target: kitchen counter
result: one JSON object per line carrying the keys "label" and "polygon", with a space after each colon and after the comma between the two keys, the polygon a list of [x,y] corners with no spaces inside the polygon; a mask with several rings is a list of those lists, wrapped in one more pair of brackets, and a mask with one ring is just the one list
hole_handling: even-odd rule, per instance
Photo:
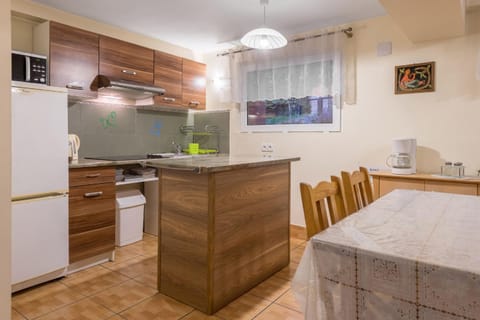
{"label": "kitchen counter", "polygon": [[138,164],[159,168],[184,170],[198,173],[217,172],[235,169],[244,168],[277,164],[300,160],[300,157],[267,157],[247,155],[238,156],[234,156],[226,154],[221,154],[217,155],[205,155],[183,156],[170,158],[135,160],[111,161],[106,160],[80,159],[69,163],[69,168],[99,167],[104,166],[114,166]]}
{"label": "kitchen counter", "polygon": [[300,157],[267,157],[247,155],[236,156],[225,154],[220,154],[218,155],[209,155],[193,156],[185,158],[157,159],[150,159],[145,163],[149,166],[164,169],[174,169],[187,171],[191,171],[197,173],[209,173],[240,169],[245,168],[251,168],[261,166],[268,166],[278,164],[287,163],[300,160]]}
{"label": "kitchen counter", "polygon": [[69,168],[71,169],[80,168],[95,167],[112,166],[123,165],[140,164],[144,165],[146,163],[147,159],[143,160],[135,160],[115,161],[99,160],[89,159],[85,159],[81,158],[83,159],[76,160],[69,163]]}

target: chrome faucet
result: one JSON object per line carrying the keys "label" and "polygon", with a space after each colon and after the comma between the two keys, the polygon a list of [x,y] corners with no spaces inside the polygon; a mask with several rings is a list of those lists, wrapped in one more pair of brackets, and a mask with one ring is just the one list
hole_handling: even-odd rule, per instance
{"label": "chrome faucet", "polygon": [[182,147],[179,143],[178,145],[174,140],[172,140],[172,144],[174,147],[175,152],[177,155],[182,153]]}

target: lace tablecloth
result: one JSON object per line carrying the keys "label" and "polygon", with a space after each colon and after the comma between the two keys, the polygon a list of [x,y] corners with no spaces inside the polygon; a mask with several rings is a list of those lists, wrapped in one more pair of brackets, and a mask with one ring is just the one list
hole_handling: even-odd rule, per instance
{"label": "lace tablecloth", "polygon": [[292,283],[293,289],[304,310],[305,319],[326,320],[339,320],[362,319],[368,320],[405,319],[439,320],[480,319],[480,197],[442,193],[407,190],[395,190],[363,209],[313,237],[309,241]]}

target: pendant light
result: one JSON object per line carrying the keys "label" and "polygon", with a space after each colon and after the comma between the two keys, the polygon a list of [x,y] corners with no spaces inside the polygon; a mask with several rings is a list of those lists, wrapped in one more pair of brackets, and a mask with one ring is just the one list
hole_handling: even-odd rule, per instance
{"label": "pendant light", "polygon": [[274,49],[282,47],[287,44],[287,40],[282,34],[275,30],[270,28],[266,28],[266,7],[268,4],[268,0],[260,0],[260,4],[264,6],[264,25],[263,27],[252,30],[244,35],[240,40],[242,44],[248,47],[255,49]]}

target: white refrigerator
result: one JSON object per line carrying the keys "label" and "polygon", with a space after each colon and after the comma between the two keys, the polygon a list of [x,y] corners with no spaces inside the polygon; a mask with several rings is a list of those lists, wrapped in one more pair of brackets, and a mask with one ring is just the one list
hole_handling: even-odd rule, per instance
{"label": "white refrigerator", "polygon": [[16,291],[65,275],[68,264],[68,136],[67,93],[66,89],[12,81],[12,247],[12,291]]}

